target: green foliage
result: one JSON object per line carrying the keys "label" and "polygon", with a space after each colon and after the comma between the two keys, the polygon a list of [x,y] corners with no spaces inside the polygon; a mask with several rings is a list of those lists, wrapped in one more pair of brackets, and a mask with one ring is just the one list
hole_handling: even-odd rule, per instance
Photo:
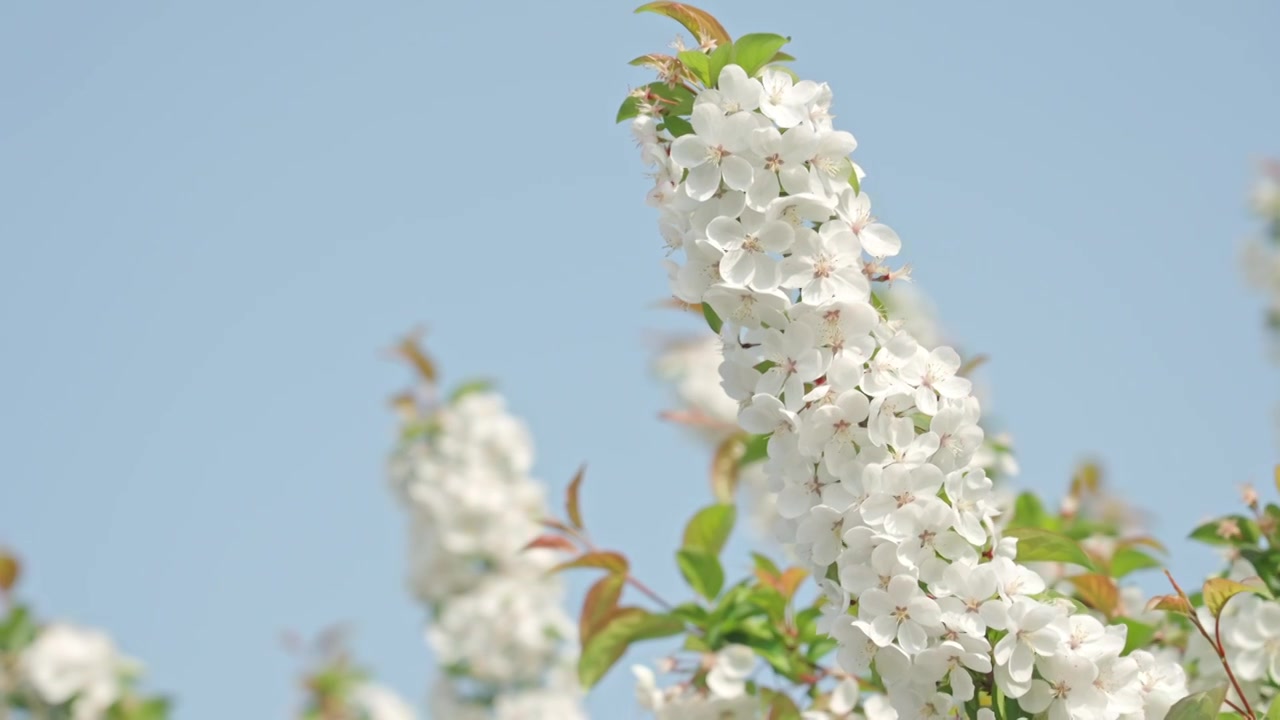
{"label": "green foliage", "polygon": [[1224,578],[1210,578],[1204,583],[1202,594],[1205,605],[1210,611],[1215,619],[1219,618],[1227,602],[1233,597],[1242,593],[1250,593],[1265,594],[1264,590],[1257,586],[1248,585]]}
{"label": "green foliage", "polygon": [[36,635],[37,627],[29,609],[22,605],[14,605],[0,627],[0,652],[10,653],[21,650],[31,644]]}
{"label": "green foliage", "polygon": [[721,552],[734,526],[736,518],[736,507],[731,504],[716,504],[702,509],[695,514],[685,527],[682,545],[683,549],[701,551],[714,556]]}
{"label": "green foliage", "polygon": [[495,385],[492,381],[485,379],[476,379],[465,382],[454,389],[449,397],[450,403],[455,402],[469,395],[493,390]]}
{"label": "green foliage", "polygon": [[1061,524],[1058,518],[1052,515],[1044,508],[1043,504],[1035,494],[1030,492],[1023,492],[1016,497],[1013,516],[1008,525],[1009,529],[1030,527],[1051,530],[1058,530]]}
{"label": "green foliage", "polygon": [[726,66],[732,62],[734,53],[734,45],[725,44],[719,46],[709,55],[708,62],[708,71],[711,82],[717,84],[721,73]]}
{"label": "green foliage", "polygon": [[616,122],[621,122],[636,117],[639,113],[643,103],[649,103],[661,109],[663,116],[668,120],[675,116],[688,116],[691,112],[695,96],[692,91],[681,85],[672,86],[660,81],[655,81],[639,88],[623,100],[616,116]]}
{"label": "green foliage", "polygon": [[667,116],[659,127],[668,131],[674,137],[678,137],[695,132],[690,122],[680,117],[672,116]]}
{"label": "green foliage", "polygon": [[672,636],[681,633],[685,627],[681,620],[668,614],[654,614],[635,606],[618,609],[602,623],[600,629],[584,642],[578,665],[578,676],[583,689],[591,689],[623,655],[631,643],[641,640]]}
{"label": "green foliage", "polygon": [[125,699],[114,704],[110,709],[107,716],[107,720],[165,720],[170,716],[171,702],[166,698],[158,697],[144,700]]}
{"label": "green foliage", "polygon": [[1257,523],[1253,520],[1242,515],[1229,515],[1200,525],[1190,534],[1190,538],[1210,545],[1243,547],[1248,546],[1255,546],[1261,536]]}
{"label": "green foliage", "polygon": [[1280,696],[1277,696],[1272,702],[1263,720],[1280,720]]}
{"label": "green foliage", "polygon": [[1192,694],[1180,700],[1172,706],[1166,716],[1166,720],[1216,720],[1219,715],[1219,711],[1225,701],[1228,685],[1224,683],[1207,691]]}
{"label": "green foliage", "polygon": [[1125,647],[1122,652],[1124,656],[1137,649],[1146,648],[1157,632],[1157,627],[1128,618],[1119,618],[1114,621],[1127,627]]}
{"label": "green foliage", "polygon": [[677,564],[687,583],[700,595],[708,600],[714,600],[724,586],[724,572],[719,560],[716,556],[703,551],[687,549],[681,549],[676,554]]}
{"label": "green foliage", "polygon": [[705,302],[701,304],[701,309],[709,327],[715,333],[719,334],[724,323],[709,304]]}
{"label": "green foliage", "polygon": [[791,39],[777,34],[763,33],[755,33],[742,36],[733,45],[732,62],[742,67],[748,76],[754,76],[767,64],[774,61],[778,51]]}
{"label": "green foliage", "polygon": [[708,55],[698,50],[687,50],[679,52],[678,57],[688,72],[706,87],[711,87],[715,84],[710,72],[710,61]]}
{"label": "green foliage", "polygon": [[1017,538],[1017,560],[1022,563],[1039,561],[1072,563],[1090,570],[1096,570],[1095,564],[1075,541],[1064,535],[1035,527],[1021,527],[1007,531],[1005,536]]}
{"label": "green foliage", "polygon": [[747,440],[746,448],[741,460],[740,464],[744,466],[749,464],[767,459],[768,455],[768,445],[769,435],[753,435]]}
{"label": "green foliage", "polygon": [[1110,562],[1110,576],[1117,579],[1122,578],[1133,572],[1148,569],[1159,568],[1162,564],[1159,560],[1144,552],[1133,547],[1120,547],[1112,556]]}
{"label": "green foliage", "polygon": [[769,711],[768,720],[798,720],[802,717],[801,712],[793,699],[784,693],[770,689],[766,689],[761,692],[762,699],[765,707]]}

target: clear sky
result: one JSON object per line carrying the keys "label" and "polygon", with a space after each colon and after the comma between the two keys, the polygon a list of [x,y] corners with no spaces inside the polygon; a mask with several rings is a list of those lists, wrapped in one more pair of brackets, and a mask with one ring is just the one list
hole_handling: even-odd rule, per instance
{"label": "clear sky", "polygon": [[[47,614],[105,626],[150,667],[150,686],[178,694],[180,718],[285,717],[295,701],[294,662],[281,648],[280,633],[350,621],[360,655],[404,695],[420,700],[430,671],[417,611],[403,591],[403,528],[381,472],[394,425],[384,400],[409,377],[378,351],[420,321],[449,378],[495,376],[539,438],[539,473],[558,490],[582,460],[590,463],[586,508],[601,542],[634,549],[639,572],[665,592],[681,588],[670,557],[685,517],[707,499],[705,453],[655,416],[667,402],[646,369],[646,341],[657,328],[694,327],[651,307],[666,291],[660,244],[631,137],[612,117],[627,88],[647,78],[625,61],[669,43],[678,26],[614,0],[513,3],[377,2],[66,3],[0,2],[0,541],[18,547],[31,567],[24,593]],[[735,34],[762,30],[792,35],[797,71],[834,86],[838,127],[854,132],[878,214],[900,232],[917,278],[964,349],[988,353],[994,412],[1015,435],[1026,485],[1056,494],[1081,456],[1098,455],[1122,492],[1151,507],[1187,578],[1211,568],[1212,555],[1177,541],[1196,520],[1235,508],[1235,484],[1251,479],[1270,489],[1277,371],[1267,364],[1260,305],[1239,280],[1238,245],[1253,227],[1244,202],[1258,157],[1280,153],[1280,5],[1270,0],[1034,3],[760,2],[705,2]],[[615,672],[591,702],[597,718],[635,718],[627,673]]]}

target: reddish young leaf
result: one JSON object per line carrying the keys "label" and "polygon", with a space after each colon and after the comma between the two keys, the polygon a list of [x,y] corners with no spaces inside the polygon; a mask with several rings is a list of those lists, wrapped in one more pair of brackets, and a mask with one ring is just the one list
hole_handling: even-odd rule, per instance
{"label": "reddish young leaf", "polygon": [[1219,618],[1227,602],[1236,595],[1243,593],[1250,593],[1265,594],[1265,586],[1260,586],[1256,584],[1247,584],[1223,578],[1210,578],[1204,583],[1202,591],[1205,604],[1211,612],[1215,619]]}
{"label": "reddish young leaf", "polygon": [[650,53],[636,58],[630,61],[629,64],[635,66],[649,67],[659,72],[665,72],[676,59],[674,56],[664,55],[654,53]]}
{"label": "reddish young leaf", "polygon": [[780,593],[789,600],[794,596],[800,585],[808,575],[808,571],[798,567],[790,567],[780,576],[778,588]]}
{"label": "reddish young leaf", "polygon": [[714,497],[719,503],[728,504],[733,502],[740,475],[741,466],[740,461],[745,453],[744,436],[739,433],[727,437],[717,448],[713,457],[710,478]]}
{"label": "reddish young leaf", "polygon": [[580,491],[582,483],[584,479],[586,466],[582,465],[573,478],[567,490],[567,496],[566,501],[568,518],[575,528],[580,530],[584,529],[584,525],[581,513],[580,504]]}
{"label": "reddish young leaf", "polygon": [[1153,597],[1146,605],[1146,611],[1160,610],[1177,613],[1190,617],[1194,617],[1195,613],[1194,609],[1186,599],[1176,595],[1162,595]]}
{"label": "reddish young leaf", "polygon": [[394,352],[411,365],[423,380],[430,383],[435,383],[438,379],[438,374],[436,366],[422,348],[421,341],[423,331],[419,328],[405,336],[394,348]]}
{"label": "reddish young leaf", "polygon": [[611,572],[592,585],[585,596],[580,617],[580,638],[583,643],[587,642],[590,638],[616,610],[626,579],[625,575]]}
{"label": "reddish young leaf", "polygon": [[1070,578],[1078,593],[1087,605],[1101,612],[1109,618],[1114,615],[1120,602],[1119,590],[1114,580],[1105,574],[1097,573],[1091,573],[1074,576]]}
{"label": "reddish young leaf", "polygon": [[546,527],[560,531],[560,532],[572,535],[574,530],[561,521],[553,518],[544,518],[540,523]]}
{"label": "reddish young leaf", "polygon": [[11,554],[4,549],[0,549],[0,594],[6,594],[16,585],[21,573],[21,564],[17,557]]}
{"label": "reddish young leaf", "polygon": [[712,15],[705,11],[690,5],[662,0],[645,4],[636,9],[635,13],[652,12],[672,18],[685,27],[701,45],[707,46],[713,44],[717,46],[731,43],[732,39],[727,31]]}
{"label": "reddish young leaf", "polygon": [[1117,548],[1125,548],[1139,546],[1144,546],[1149,547],[1163,553],[1168,553],[1166,546],[1157,539],[1149,536],[1137,536],[1122,539],[1117,546]]}
{"label": "reddish young leaf", "polygon": [[637,607],[623,607],[617,609],[603,621],[601,625],[589,639],[584,640],[578,663],[579,682],[584,689],[590,689],[622,656],[633,641],[660,638],[678,634],[684,630],[684,624],[674,617],[654,614]]}
{"label": "reddish young leaf", "polygon": [[568,552],[573,552],[577,550],[576,546],[572,542],[565,538],[557,535],[544,534],[535,538],[524,547],[525,550],[539,548],[561,550]]}
{"label": "reddish young leaf", "polygon": [[558,565],[551,569],[555,572],[573,568],[598,568],[606,570],[612,573],[620,573],[626,575],[629,571],[629,563],[624,555],[610,551],[597,551],[584,554],[575,559]]}

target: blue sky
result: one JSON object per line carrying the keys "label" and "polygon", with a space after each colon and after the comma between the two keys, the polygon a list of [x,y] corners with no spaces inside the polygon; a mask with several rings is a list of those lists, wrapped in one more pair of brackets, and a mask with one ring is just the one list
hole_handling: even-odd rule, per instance
{"label": "blue sky", "polygon": [[[24,593],[47,614],[105,626],[150,667],[151,686],[177,694],[180,718],[285,717],[293,706],[295,661],[281,649],[280,634],[349,621],[361,656],[406,696],[422,698],[430,671],[417,611],[403,591],[403,528],[381,473],[394,425],[384,400],[409,377],[379,351],[419,321],[449,377],[494,376],[539,438],[539,474],[558,490],[582,460],[591,463],[585,505],[603,543],[632,549],[639,572],[666,593],[681,588],[670,558],[685,516],[707,500],[704,451],[655,418],[667,402],[646,369],[646,341],[656,329],[693,326],[651,307],[666,291],[661,247],[630,138],[612,116],[627,87],[647,79],[625,61],[669,43],[678,27],[613,0],[501,4],[319,1],[310,3],[4,3],[0,9],[0,328],[1,542],[20,548],[30,568]],[[1189,578],[1213,566],[1212,555],[1177,541],[1200,518],[1235,508],[1234,485],[1251,479],[1266,487],[1275,455],[1276,370],[1266,363],[1260,304],[1239,281],[1238,244],[1254,228],[1244,202],[1257,158],[1280,153],[1279,5],[1268,1],[1132,3],[769,3],[705,2],[735,34],[766,30],[791,35],[799,73],[832,83],[840,128],[854,132],[878,214],[900,232],[917,278],[964,349],[990,354],[991,409],[1015,435],[1026,486],[1057,493],[1080,457],[1101,457],[1115,486],[1154,509],[1156,534],[1173,542],[1175,568]],[[620,671],[607,679],[590,706],[607,718],[630,703],[630,680]]]}

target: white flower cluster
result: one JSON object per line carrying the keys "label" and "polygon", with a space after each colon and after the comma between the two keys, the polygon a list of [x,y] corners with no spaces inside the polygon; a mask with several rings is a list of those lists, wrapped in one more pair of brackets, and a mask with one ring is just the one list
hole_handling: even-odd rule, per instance
{"label": "white flower cluster", "polygon": [[749,432],[770,435],[766,471],[778,490],[778,510],[791,529],[791,541],[819,579],[827,596],[825,627],[840,643],[838,658],[845,671],[863,675],[874,665],[899,718],[960,717],[978,687],[996,686],[1028,712],[1080,718],[1159,717],[1177,692],[1177,669],[1151,663],[1145,654],[1122,655],[1125,630],[1073,612],[1070,604],[1040,600],[1044,579],[1014,561],[1015,541],[997,535],[989,477],[971,463],[984,435],[969,381],[956,375],[961,360],[950,347],[925,348],[906,330],[885,320],[873,305],[872,283],[896,277],[884,263],[902,249],[897,233],[871,216],[870,199],[851,186],[853,135],[832,128],[830,88],[769,68],[757,80],[731,64],[719,75],[717,88],[698,93],[691,115],[692,132],[673,138],[654,116],[643,113],[632,122],[644,159],[655,168],[656,185],[648,198],[660,211],[660,231],[682,262],[670,261],[671,286],[680,301],[707,304],[723,322],[722,387],[740,406],[739,425]]}
{"label": "white flower cluster", "polygon": [[[1267,303],[1266,318],[1270,336],[1269,350],[1272,361],[1280,364],[1280,163],[1267,163],[1259,178],[1252,195],[1252,209],[1265,224],[1264,235],[1249,238],[1245,243],[1241,257],[1244,276],[1249,285],[1264,294]],[[1276,409],[1274,417],[1280,424],[1280,408]]]}
{"label": "white flower cluster", "polygon": [[[1231,599],[1222,612],[1220,638],[1228,661],[1248,700],[1256,707],[1267,707],[1280,690],[1280,603],[1247,592]],[[1213,647],[1197,632],[1190,636],[1183,660],[1184,665],[1196,668],[1195,678],[1189,683],[1193,690],[1206,689],[1228,679]],[[1253,566],[1243,559],[1236,559],[1230,566],[1226,577],[1239,581],[1259,575]],[[1212,635],[1218,632],[1212,613],[1202,606],[1197,613],[1200,622]],[[1233,688],[1227,699],[1238,698]]]}
{"label": "white flower cluster", "polygon": [[[756,671],[759,663],[752,648],[741,645],[729,645],[707,658],[709,662],[705,690],[700,690],[687,683],[660,688],[653,670],[645,666],[633,666],[632,671],[637,680],[636,693],[640,705],[654,713],[658,720],[757,720],[761,715],[761,698],[747,693],[746,682]],[[852,678],[839,682],[832,691],[828,710],[803,712],[802,720],[832,720],[849,717],[858,699],[858,685]]]}
{"label": "white flower cluster", "polygon": [[33,641],[21,654],[18,666],[18,683],[30,687],[41,700],[51,706],[60,706],[72,700],[70,717],[74,720],[103,720],[111,706],[123,697],[126,689],[125,680],[140,671],[140,665],[134,660],[120,654],[110,637],[101,631],[65,623],[51,623],[41,628]]}
{"label": "white flower cluster", "polygon": [[585,717],[579,707],[580,690],[560,677],[573,662],[574,626],[562,608],[563,588],[558,578],[547,573],[557,560],[551,550],[524,548],[541,533],[539,521],[547,515],[543,487],[529,476],[534,456],[526,426],[507,412],[502,397],[492,392],[476,390],[446,404],[429,407],[411,423],[391,462],[391,480],[410,517],[411,584],[416,595],[428,605],[434,618],[427,632],[430,645],[450,678],[440,683],[433,703],[438,717],[508,720],[572,720]]}
{"label": "white flower cluster", "polygon": [[351,692],[349,701],[354,710],[367,720],[415,720],[416,716],[409,704],[392,690],[380,685],[366,682],[355,687]]}

